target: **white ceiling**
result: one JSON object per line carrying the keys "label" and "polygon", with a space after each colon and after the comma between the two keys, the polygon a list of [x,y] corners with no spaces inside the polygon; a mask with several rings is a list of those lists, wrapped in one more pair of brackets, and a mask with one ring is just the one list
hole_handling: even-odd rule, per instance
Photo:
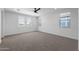
{"label": "white ceiling", "polygon": [[42,9],[37,12],[39,13],[34,13],[34,8],[5,8],[5,10],[15,12],[28,15],[35,16],[40,16],[40,12],[45,13],[54,12],[56,10],[60,10],[64,8],[40,8]]}
{"label": "white ceiling", "polygon": [[34,11],[34,8],[23,8],[26,10],[30,11]]}
{"label": "white ceiling", "polygon": [[39,14],[38,13],[34,13],[33,9],[34,10],[33,8],[5,8],[6,11],[10,11],[19,13],[28,15],[35,16],[39,16]]}

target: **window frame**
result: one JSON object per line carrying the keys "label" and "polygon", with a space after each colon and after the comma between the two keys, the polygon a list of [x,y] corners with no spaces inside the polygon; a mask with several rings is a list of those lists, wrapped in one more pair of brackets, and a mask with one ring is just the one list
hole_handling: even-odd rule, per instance
{"label": "window frame", "polygon": [[23,16],[18,16],[18,25],[21,26],[25,26],[26,22],[25,24],[25,17]]}
{"label": "window frame", "polygon": [[71,17],[69,16],[62,16],[61,18],[60,16],[59,23],[59,27],[62,28],[70,28],[70,21]]}

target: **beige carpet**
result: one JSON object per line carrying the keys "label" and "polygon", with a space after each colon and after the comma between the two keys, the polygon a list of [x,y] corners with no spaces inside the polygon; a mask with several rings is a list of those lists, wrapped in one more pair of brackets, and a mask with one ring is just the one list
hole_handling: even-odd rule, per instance
{"label": "beige carpet", "polygon": [[17,35],[9,36],[4,38],[1,45],[0,46],[3,48],[0,50],[4,50],[5,52],[5,50],[12,51],[77,51],[78,49],[78,41],[76,40],[71,39],[63,37],[58,36],[45,33],[41,32],[28,32],[30,33],[26,33]]}

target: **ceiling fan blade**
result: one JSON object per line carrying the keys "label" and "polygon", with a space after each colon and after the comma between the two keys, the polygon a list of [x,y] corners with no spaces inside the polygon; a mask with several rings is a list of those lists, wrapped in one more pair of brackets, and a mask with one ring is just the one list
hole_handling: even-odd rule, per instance
{"label": "ceiling fan blade", "polygon": [[36,9],[38,8],[34,8],[34,11],[36,14],[39,9],[40,11],[40,8]]}

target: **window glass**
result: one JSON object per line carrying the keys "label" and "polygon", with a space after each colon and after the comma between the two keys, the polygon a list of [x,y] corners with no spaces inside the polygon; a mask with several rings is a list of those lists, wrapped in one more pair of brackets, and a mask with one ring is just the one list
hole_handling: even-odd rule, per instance
{"label": "window glass", "polygon": [[65,17],[60,17],[59,24],[61,28],[69,28],[70,26],[70,16],[63,16]]}
{"label": "window glass", "polygon": [[25,17],[21,16],[19,16],[18,19],[18,24],[22,26],[26,25],[25,24]]}

